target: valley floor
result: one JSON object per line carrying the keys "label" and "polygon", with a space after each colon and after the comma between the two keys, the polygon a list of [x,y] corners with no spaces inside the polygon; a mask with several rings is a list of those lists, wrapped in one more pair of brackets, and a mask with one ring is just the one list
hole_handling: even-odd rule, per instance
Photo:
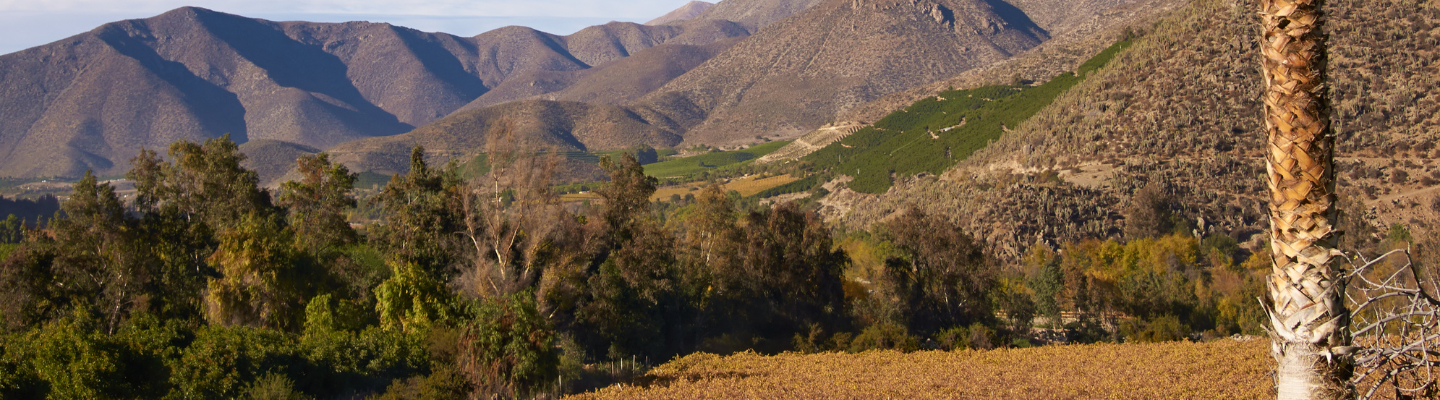
{"label": "valley floor", "polygon": [[1223,339],[1205,343],[1115,344],[1076,345],[978,351],[926,351],[910,353],[871,351],[857,354],[837,353],[807,354],[787,353],[775,356],[742,353],[724,357],[702,353],[684,357],[655,368],[633,384],[617,385],[569,398],[573,399],[822,398],[914,399],[919,398],[970,399],[1254,399],[1272,397],[1268,339],[1239,340]]}

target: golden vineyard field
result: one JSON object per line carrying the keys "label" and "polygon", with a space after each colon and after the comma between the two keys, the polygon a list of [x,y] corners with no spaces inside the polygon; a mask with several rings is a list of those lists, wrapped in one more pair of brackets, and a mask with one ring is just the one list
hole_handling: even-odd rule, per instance
{"label": "golden vineyard field", "polygon": [[1268,340],[1235,341],[1226,339],[1206,343],[1120,344],[1075,345],[981,351],[927,351],[919,352],[873,351],[857,354],[840,353],[763,355],[744,353],[723,357],[710,354],[694,354],[657,367],[634,384],[613,386],[569,399],[733,399],[737,398],[878,399],[1249,399],[1272,397]]}

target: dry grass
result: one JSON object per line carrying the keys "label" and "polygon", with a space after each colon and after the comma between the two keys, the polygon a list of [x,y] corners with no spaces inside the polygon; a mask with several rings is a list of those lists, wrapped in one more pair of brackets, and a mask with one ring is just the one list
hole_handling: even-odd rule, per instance
{"label": "dry grass", "polygon": [[684,398],[947,398],[1064,399],[1112,398],[1129,399],[1247,399],[1272,397],[1268,340],[1221,340],[1207,343],[1107,344],[1045,347],[986,351],[928,351],[905,354],[893,351],[874,351],[857,354],[833,353],[807,355],[788,353],[772,357],[746,353],[723,357],[710,354],[694,354],[657,367],[633,385],[618,385],[571,397],[579,399]]}

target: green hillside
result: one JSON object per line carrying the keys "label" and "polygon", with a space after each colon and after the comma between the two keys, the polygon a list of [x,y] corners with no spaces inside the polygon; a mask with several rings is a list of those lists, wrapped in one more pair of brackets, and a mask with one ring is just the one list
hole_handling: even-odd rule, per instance
{"label": "green hillside", "polygon": [[1080,82],[1089,74],[1103,66],[1132,42],[1122,41],[1113,45],[1081,65],[1078,74],[1066,73],[1038,86],[1020,85],[997,85],[965,90],[951,90],[921,101],[889,115],[872,125],[803,158],[819,168],[855,177],[849,188],[864,193],[882,193],[890,188],[894,176],[913,175],[925,172],[938,174],[1000,137],[1006,130],[1014,128],[1054,101],[1059,95]]}
{"label": "green hillside", "polygon": [[747,165],[754,160],[775,151],[789,143],[789,141],[778,141],[759,144],[746,149],[708,153],[696,156],[674,159],[644,166],[646,175],[665,178],[670,177],[686,177],[719,170],[725,170]]}

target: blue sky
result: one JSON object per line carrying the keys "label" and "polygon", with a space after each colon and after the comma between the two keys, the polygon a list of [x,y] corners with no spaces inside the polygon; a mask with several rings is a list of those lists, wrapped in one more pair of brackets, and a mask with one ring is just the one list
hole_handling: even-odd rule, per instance
{"label": "blue sky", "polygon": [[354,0],[5,0],[0,0],[0,55],[48,43],[90,30],[105,23],[125,19],[150,17],[181,6],[196,6],[234,14],[279,21],[298,20],[321,22],[367,21],[391,23],[420,30],[470,36],[506,25],[522,25],[557,34],[568,34],[585,27],[612,21],[645,22],[681,6],[689,0]]}

